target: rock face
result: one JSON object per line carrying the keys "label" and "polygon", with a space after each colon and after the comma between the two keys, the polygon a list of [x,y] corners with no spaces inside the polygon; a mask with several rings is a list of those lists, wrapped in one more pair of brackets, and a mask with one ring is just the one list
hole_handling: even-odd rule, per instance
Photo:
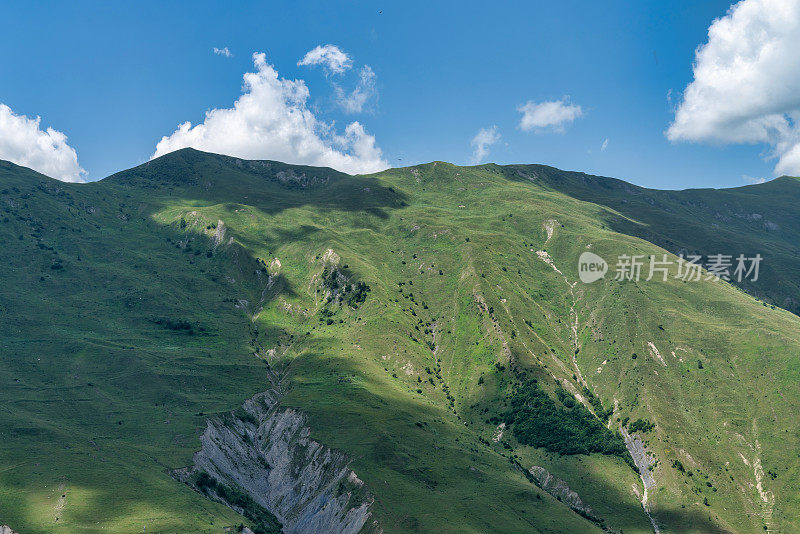
{"label": "rock face", "polygon": [[0,525],[0,534],[20,534],[15,531],[12,530],[9,526],[5,525]]}
{"label": "rock face", "polygon": [[532,466],[529,471],[534,477],[541,488],[567,505],[574,510],[579,511],[588,516],[592,516],[592,511],[590,507],[582,502],[579,495],[574,491],[570,489],[566,482],[554,476],[544,468],[539,466]]}
{"label": "rock face", "polygon": [[[310,431],[303,414],[292,409],[277,407],[278,393],[272,390],[257,395],[245,402],[241,409],[221,417],[210,419],[201,438],[202,449],[195,454],[193,467],[174,472],[177,478],[191,485],[193,473],[205,472],[223,483],[243,491],[280,520],[286,533],[313,533],[320,532],[357,533],[367,524],[373,499],[365,485],[348,466],[349,460],[343,453],[331,449],[309,438]],[[381,531],[374,520],[366,530]]]}
{"label": "rock face", "polygon": [[655,534],[660,534],[660,529],[658,524],[650,511],[649,496],[656,486],[656,482],[650,467],[655,464],[655,459],[648,454],[643,442],[634,435],[629,434],[625,428],[620,425],[620,431],[625,441],[628,450],[640,475],[643,486],[643,491],[641,503],[644,510],[651,522]]}

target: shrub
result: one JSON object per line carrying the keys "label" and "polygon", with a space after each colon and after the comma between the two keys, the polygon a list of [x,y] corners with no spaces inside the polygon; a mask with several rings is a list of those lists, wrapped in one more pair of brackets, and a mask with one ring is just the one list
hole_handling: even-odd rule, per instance
{"label": "shrub", "polygon": [[655,425],[647,419],[638,419],[629,425],[629,431],[633,433],[639,432],[640,433],[646,433],[654,429]]}
{"label": "shrub", "polygon": [[366,300],[367,294],[371,289],[365,282],[359,281],[354,287],[350,293],[347,300],[348,305],[353,308],[357,308],[358,304],[362,303]]}
{"label": "shrub", "polygon": [[257,418],[252,414],[244,409],[243,407],[240,407],[235,410],[234,415],[239,419],[245,422],[253,425],[258,426],[259,423]]}
{"label": "shrub", "polygon": [[632,466],[632,462],[620,433],[608,429],[581,404],[573,401],[573,406],[567,406],[565,402],[569,395],[566,391],[558,390],[556,394],[563,406],[559,406],[539,385],[536,379],[527,379],[516,386],[511,396],[509,409],[505,415],[505,423],[510,425],[517,440],[521,443],[542,448],[562,454],[588,454],[594,452],[618,456]]}
{"label": "shrub", "polygon": [[186,332],[190,334],[194,334],[194,329],[191,323],[187,321],[182,319],[161,318],[157,318],[152,321],[169,330]]}
{"label": "shrub", "polygon": [[583,393],[584,395],[592,406],[594,410],[596,415],[603,421],[607,421],[613,412],[613,409],[604,409],[601,400],[593,394],[593,392],[586,387],[583,387]]}
{"label": "shrub", "polygon": [[207,493],[209,489],[215,489],[217,486],[217,481],[207,473],[203,471],[198,474],[195,481],[195,485],[199,488],[198,489],[204,493]]}
{"label": "shrub", "polygon": [[238,488],[232,487],[219,482],[206,472],[199,472],[194,479],[194,484],[200,491],[206,494],[212,489],[218,497],[230,505],[242,509],[242,514],[253,522],[252,530],[256,534],[274,534],[282,532],[282,525],[274,515],[255,501],[249,495]]}

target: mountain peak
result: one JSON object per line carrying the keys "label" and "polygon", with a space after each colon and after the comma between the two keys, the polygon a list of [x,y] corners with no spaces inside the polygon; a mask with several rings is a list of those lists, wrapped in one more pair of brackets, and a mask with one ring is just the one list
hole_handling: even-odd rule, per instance
{"label": "mountain peak", "polygon": [[136,167],[116,173],[105,179],[113,182],[142,184],[143,183],[190,187],[203,185],[207,187],[212,182],[253,187],[262,186],[266,183],[276,184],[292,189],[307,189],[317,187],[345,177],[349,175],[327,167],[318,167],[291,164],[269,160],[252,160],[201,151],[193,148],[183,148],[156,158]]}
{"label": "mountain peak", "polygon": [[58,180],[54,179],[28,167],[23,166],[7,160],[0,160],[0,184],[6,185],[29,184],[35,180],[50,182],[58,182]]}

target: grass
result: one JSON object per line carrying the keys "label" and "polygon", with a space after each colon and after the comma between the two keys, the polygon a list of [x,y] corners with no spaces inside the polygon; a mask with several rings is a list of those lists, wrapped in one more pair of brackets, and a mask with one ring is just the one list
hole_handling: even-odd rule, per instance
{"label": "grass", "polygon": [[[62,184],[9,164],[0,165],[0,243],[8,251],[0,288],[0,391],[0,508],[3,522],[25,532],[78,531],[211,531],[249,521],[170,478],[169,469],[189,465],[207,415],[231,411],[268,385],[262,357],[272,350],[287,371],[289,390],[282,403],[307,413],[313,438],[350,455],[353,468],[375,497],[372,513],[386,532],[591,531],[599,528],[531,483],[520,468],[540,465],[567,482],[609,527],[626,532],[652,531],[633,488],[641,481],[622,457],[599,454],[562,455],[519,442],[512,424],[496,442],[497,425],[512,404],[519,371],[536,376],[542,392],[555,404],[562,389],[580,395],[615,428],[627,417],[656,458],[651,511],[662,526],[686,532],[779,530],[799,529],[797,427],[800,319],[755,299],[743,288],[776,301],[792,294],[791,270],[765,272],[763,291],[716,282],[617,282],[608,278],[590,285],[577,284],[577,257],[587,248],[608,259],[622,253],[663,254],[663,238],[698,251],[732,244],[733,234],[706,230],[709,206],[735,205],[732,214],[760,195],[799,195],[791,180],[733,192],[640,192],[630,198],[624,186],[539,167],[458,167],[442,162],[351,178],[332,171],[263,164],[183,150],[91,185]],[[768,215],[786,231],[763,239],[792,269],[797,259],[786,238],[796,230],[789,209]],[[331,249],[349,290],[340,301],[325,302],[331,286]],[[763,466],[766,504],[755,488],[757,461]],[[755,245],[763,237],[751,228],[742,241]],[[561,274],[535,254],[545,249]],[[662,219],[646,196],[658,198]],[[580,383],[573,357],[587,384]]]}

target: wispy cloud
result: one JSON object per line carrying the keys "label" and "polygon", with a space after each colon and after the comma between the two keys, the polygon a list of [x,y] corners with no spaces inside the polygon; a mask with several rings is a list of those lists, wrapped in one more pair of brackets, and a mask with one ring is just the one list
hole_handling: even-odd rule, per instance
{"label": "wispy cloud", "polygon": [[369,66],[365,65],[360,72],[359,80],[356,86],[352,91],[348,93],[338,84],[333,84],[337,102],[346,113],[359,113],[363,111],[368,103],[377,96],[376,81],[377,76]]}
{"label": "wispy cloud", "polygon": [[217,55],[223,56],[227,58],[229,58],[233,56],[231,52],[228,47],[220,48],[214,47],[213,49],[213,53]]}
{"label": "wispy cloud", "polygon": [[600,150],[604,152],[607,148],[609,144],[609,139],[607,138],[605,138],[601,145]]}
{"label": "wispy cloud", "polygon": [[566,126],[584,114],[581,106],[570,103],[568,97],[555,101],[545,101],[537,103],[530,101],[516,109],[523,115],[519,124],[519,128],[524,131],[532,131],[538,133],[550,130],[558,132],[563,132]]}
{"label": "wispy cloud", "polygon": [[78,163],[77,154],[74,148],[67,144],[67,135],[50,127],[43,131],[40,126],[41,118],[31,119],[24,115],[15,114],[8,106],[0,103],[0,158],[35,170],[53,178],[69,182],[85,182],[87,173]]}
{"label": "wispy cloud", "polygon": [[333,125],[318,119],[307,105],[310,94],[304,80],[289,80],[281,78],[273,66],[267,63],[265,54],[257,53],[252,56],[257,71],[244,74],[244,92],[230,108],[214,109],[207,112],[203,123],[193,126],[188,122],[181,124],[175,132],[161,139],[152,157],[157,157],[180,148],[189,147],[250,159],[273,159],[290,163],[326,166],[349,173],[371,173],[387,168],[388,164],[376,144],[374,136],[368,134],[360,122],[351,122],[341,135],[336,132]]}
{"label": "wispy cloud", "polygon": [[498,142],[501,138],[496,125],[489,128],[481,128],[473,138],[470,143],[473,148],[473,153],[470,161],[474,164],[479,164],[487,157],[490,151],[490,147]]}
{"label": "wispy cloud", "polygon": [[333,89],[336,103],[346,114],[360,113],[367,109],[369,103],[377,100],[377,76],[369,65],[364,65],[358,72],[358,80],[352,90],[345,89],[346,80],[342,77],[345,73],[353,68],[353,58],[337,46],[330,44],[318,46],[311,50],[298,62],[298,66],[322,66]]}
{"label": "wispy cloud", "polygon": [[742,177],[743,179],[751,184],[761,184],[767,182],[766,178],[762,177],[754,177],[747,175],[743,175]]}

